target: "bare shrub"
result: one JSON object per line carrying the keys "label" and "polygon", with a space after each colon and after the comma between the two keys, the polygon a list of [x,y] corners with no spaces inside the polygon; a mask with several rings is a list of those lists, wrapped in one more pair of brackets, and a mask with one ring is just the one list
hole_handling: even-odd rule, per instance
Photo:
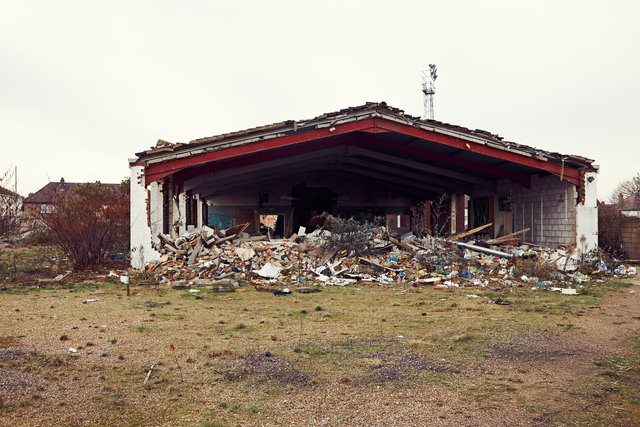
{"label": "bare shrub", "polygon": [[378,231],[383,222],[383,218],[376,218],[372,221],[363,220],[359,221],[352,218],[346,219],[328,214],[323,215],[326,221],[324,228],[331,232],[324,235],[321,247],[324,252],[345,250],[348,252],[352,252],[356,255],[369,252],[371,248],[372,240]]}
{"label": "bare shrub", "polygon": [[13,173],[9,170],[0,175],[0,238],[12,234],[18,230],[20,223],[20,215],[21,205],[20,196],[7,188],[10,182],[13,177]]}
{"label": "bare shrub", "polygon": [[49,228],[52,240],[68,257],[74,269],[83,269],[89,266],[103,262],[110,255],[119,250],[128,249],[129,198],[127,185],[123,184],[120,190],[115,190],[109,186],[98,183],[81,184],[72,193],[55,195],[53,211],[41,214],[41,219]]}
{"label": "bare shrub", "polygon": [[447,214],[446,205],[448,198],[447,194],[443,193],[438,199],[432,202],[431,207],[431,218],[432,228],[431,232],[433,236],[440,237],[444,237],[448,234],[446,231],[449,227],[451,223],[451,216]]}

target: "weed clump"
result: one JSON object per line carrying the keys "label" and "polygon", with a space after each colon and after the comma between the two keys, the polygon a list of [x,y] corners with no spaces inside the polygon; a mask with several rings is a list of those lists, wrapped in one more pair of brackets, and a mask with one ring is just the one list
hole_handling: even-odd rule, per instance
{"label": "weed clump", "polygon": [[369,253],[372,249],[371,245],[373,238],[383,230],[381,226],[383,222],[383,218],[376,218],[372,221],[363,220],[359,221],[352,218],[346,219],[324,213],[325,223],[324,228],[331,233],[322,233],[321,250],[325,252],[336,251],[344,251],[358,255]]}

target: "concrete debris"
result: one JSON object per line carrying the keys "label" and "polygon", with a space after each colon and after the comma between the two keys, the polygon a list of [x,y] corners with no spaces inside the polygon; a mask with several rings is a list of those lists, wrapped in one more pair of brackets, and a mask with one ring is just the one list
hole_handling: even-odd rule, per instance
{"label": "concrete debris", "polygon": [[420,237],[411,232],[396,237],[390,236],[385,227],[378,227],[372,237],[361,247],[346,246],[338,247],[327,244],[341,240],[322,228],[309,232],[302,227],[289,239],[270,239],[266,236],[250,236],[243,232],[249,224],[238,224],[226,230],[204,227],[195,229],[175,238],[160,233],[156,247],[163,257],[148,265],[142,274],[147,282],[166,283],[174,287],[202,286],[217,291],[236,291],[241,285],[253,284],[257,289],[284,295],[290,294],[288,287],[296,287],[299,292],[316,292],[316,286],[348,286],[356,283],[390,287],[397,282],[408,282],[415,286],[431,286],[436,289],[464,287],[478,287],[496,290],[511,286],[529,286],[533,290],[554,290],[570,295],[577,293],[569,284],[588,282],[597,274],[636,275],[635,267],[610,266],[602,259],[585,261],[572,246],[554,249],[524,244],[505,244],[502,240],[495,246],[481,240],[466,242],[429,236]]}
{"label": "concrete debris", "polygon": [[267,262],[260,270],[253,270],[253,272],[260,276],[264,278],[273,279],[277,277],[280,273],[282,271],[282,267],[271,262]]}

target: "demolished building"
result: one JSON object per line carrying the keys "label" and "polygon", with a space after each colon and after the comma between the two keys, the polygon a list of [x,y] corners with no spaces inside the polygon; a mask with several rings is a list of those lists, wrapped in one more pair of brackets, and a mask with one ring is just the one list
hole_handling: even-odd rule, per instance
{"label": "demolished building", "polygon": [[[205,225],[222,229],[248,222],[245,232],[257,235],[267,229],[279,237],[287,237],[302,226],[312,230],[321,223],[322,212],[359,218],[385,217],[389,233],[430,233],[441,229],[451,234],[490,223],[482,232],[490,239],[526,229],[520,236],[523,241],[544,246],[575,245],[580,252],[587,252],[597,248],[597,215],[596,188],[598,167],[588,158],[549,152],[507,141],[492,133],[414,117],[384,103],[368,103],[361,106],[324,114],[309,120],[287,121],[251,129],[194,140],[188,143],[171,143],[160,140],[155,147],[138,153],[129,161],[131,173],[131,264],[138,269],[161,256],[157,251],[160,235],[176,236]],[[437,204],[438,216],[432,215]]]}

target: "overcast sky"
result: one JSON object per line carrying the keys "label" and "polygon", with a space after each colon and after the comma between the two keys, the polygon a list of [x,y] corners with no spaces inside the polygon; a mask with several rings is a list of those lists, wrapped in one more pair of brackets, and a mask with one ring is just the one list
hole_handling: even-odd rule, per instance
{"label": "overcast sky", "polygon": [[439,71],[435,101],[435,118],[444,122],[491,131],[513,141],[546,150],[592,158],[600,165],[599,198],[607,199],[616,185],[640,172],[640,1],[451,1],[447,2],[333,1],[314,2],[292,1],[33,1],[3,1],[0,18],[0,170],[18,166],[18,191],[26,196],[52,180],[118,182],[129,174],[127,159],[162,139],[178,142],[290,119],[304,119],[369,101],[384,101],[413,115],[422,114],[421,70],[435,62]]}

